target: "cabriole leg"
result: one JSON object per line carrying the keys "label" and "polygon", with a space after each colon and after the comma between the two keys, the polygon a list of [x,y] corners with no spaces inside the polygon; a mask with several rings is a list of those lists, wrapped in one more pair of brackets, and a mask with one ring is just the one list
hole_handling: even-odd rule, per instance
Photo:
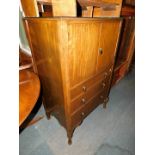
{"label": "cabriole leg", "polygon": [[52,117],[51,116],[50,112],[46,112],[46,117],[48,120]]}
{"label": "cabriole leg", "polygon": [[72,143],[73,130],[69,130],[68,132],[67,130],[68,143],[70,146]]}
{"label": "cabriole leg", "polygon": [[103,104],[103,108],[106,108],[107,104],[108,100],[109,102],[109,98],[108,96],[105,100],[104,98]]}

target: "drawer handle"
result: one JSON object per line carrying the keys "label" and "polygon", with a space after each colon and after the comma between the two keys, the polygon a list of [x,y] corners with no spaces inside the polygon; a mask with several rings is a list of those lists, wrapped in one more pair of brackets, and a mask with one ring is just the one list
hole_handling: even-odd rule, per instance
{"label": "drawer handle", "polygon": [[83,112],[80,114],[83,116],[85,116],[85,113]]}
{"label": "drawer handle", "polygon": [[103,95],[100,95],[100,99],[103,99],[104,98]]}
{"label": "drawer handle", "polygon": [[104,74],[104,78],[106,78],[108,74],[106,71]]}
{"label": "drawer handle", "polygon": [[102,87],[104,88],[105,87],[105,83],[103,81],[102,83]]}
{"label": "drawer handle", "polygon": [[85,93],[87,89],[86,86],[83,86],[82,89]]}
{"label": "drawer handle", "polygon": [[86,103],[86,99],[84,98],[83,97],[81,101],[83,102],[81,103]]}
{"label": "drawer handle", "polygon": [[101,48],[99,48],[99,52],[101,56],[103,53],[103,49]]}
{"label": "drawer handle", "polygon": [[103,74],[106,76],[109,74],[106,72]]}
{"label": "drawer handle", "polygon": [[112,71],[111,67],[109,70],[110,74]]}

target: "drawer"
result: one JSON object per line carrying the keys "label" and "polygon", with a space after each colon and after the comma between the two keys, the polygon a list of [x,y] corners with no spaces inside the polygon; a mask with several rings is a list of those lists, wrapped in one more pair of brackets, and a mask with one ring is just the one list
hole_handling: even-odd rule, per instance
{"label": "drawer", "polygon": [[89,100],[90,100],[99,92],[104,91],[104,93],[107,89],[108,85],[110,79],[108,78],[104,78],[106,79],[101,80],[90,87],[86,93],[82,94],[74,99],[73,101],[72,99],[71,106],[71,113],[75,112],[76,111],[82,106],[89,102]]}
{"label": "drawer", "polygon": [[102,91],[100,92],[93,98],[87,103],[82,106],[78,111],[73,113],[71,117],[72,125],[72,127],[74,127],[80,124],[87,115],[96,108],[99,104],[103,102],[105,98],[104,99],[103,94],[104,92]]}
{"label": "drawer", "polygon": [[99,81],[106,79],[107,76],[108,78],[108,75],[112,73],[112,67],[108,67],[105,71],[99,74],[94,77],[87,80],[87,81],[80,84],[75,87],[71,88],[70,95],[71,93],[71,99],[73,99],[80,95],[85,94],[90,88],[90,86],[91,88],[93,84]]}
{"label": "drawer", "polygon": [[96,96],[94,95],[101,91],[105,91],[104,90],[107,86],[106,87],[108,80],[108,78],[105,78],[103,79],[102,80],[98,82],[89,89],[86,93],[86,98],[90,99],[91,98],[93,97],[91,96]]}
{"label": "drawer", "polygon": [[85,105],[88,101],[88,99],[85,94],[83,94],[81,95],[77,98],[72,101],[70,106],[71,108],[71,113],[73,113],[79,109],[80,107]]}

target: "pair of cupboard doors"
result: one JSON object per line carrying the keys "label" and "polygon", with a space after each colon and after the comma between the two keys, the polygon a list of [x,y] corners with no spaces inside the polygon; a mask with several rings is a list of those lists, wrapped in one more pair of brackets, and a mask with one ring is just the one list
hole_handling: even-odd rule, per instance
{"label": "pair of cupboard doors", "polygon": [[85,21],[78,23],[74,21],[69,27],[68,31],[69,39],[68,45],[69,49],[69,58],[70,70],[71,86],[73,86],[81,81],[82,81],[106,69],[108,66],[113,64],[115,59],[117,44],[118,36],[120,28],[120,24],[119,20],[112,20],[108,19],[110,20],[99,20]]}

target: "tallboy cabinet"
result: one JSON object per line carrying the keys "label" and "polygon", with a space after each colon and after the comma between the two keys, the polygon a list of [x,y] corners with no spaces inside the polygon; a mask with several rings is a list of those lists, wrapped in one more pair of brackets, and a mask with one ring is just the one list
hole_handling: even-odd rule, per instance
{"label": "tallboy cabinet", "polygon": [[103,103],[104,108],[107,102],[110,88],[115,58],[121,25],[121,18],[69,18],[26,18],[24,19],[27,35],[32,52],[36,71],[40,78],[43,91],[43,102],[47,116],[49,119],[51,114],[57,118],[61,125],[65,127],[67,131],[68,141],[70,145],[74,129],[78,126],[89,113],[101,103]]}

